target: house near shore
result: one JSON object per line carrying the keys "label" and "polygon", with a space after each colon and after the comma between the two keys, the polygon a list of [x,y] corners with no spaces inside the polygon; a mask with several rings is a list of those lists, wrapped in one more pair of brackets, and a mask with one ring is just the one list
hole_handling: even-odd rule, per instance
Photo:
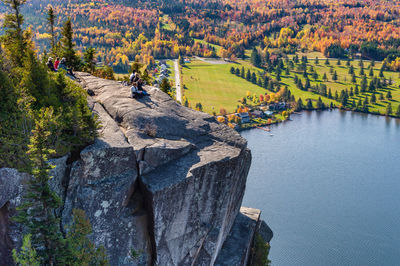
{"label": "house near shore", "polygon": [[252,111],[251,114],[252,116],[258,118],[262,118],[264,117],[264,113],[260,110],[254,110],[256,111]]}
{"label": "house near shore", "polygon": [[271,103],[268,108],[269,110],[274,111],[280,111],[285,110],[290,106],[284,102],[280,102],[278,103]]}
{"label": "house near shore", "polygon": [[249,113],[245,112],[241,113],[239,113],[236,115],[240,118],[242,123],[250,123],[250,117]]}

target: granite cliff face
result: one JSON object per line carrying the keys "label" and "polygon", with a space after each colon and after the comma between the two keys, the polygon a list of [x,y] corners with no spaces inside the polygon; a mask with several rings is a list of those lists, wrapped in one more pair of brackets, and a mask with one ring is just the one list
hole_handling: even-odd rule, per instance
{"label": "granite cliff face", "polygon": [[[251,154],[246,145],[246,141],[235,131],[215,121],[213,117],[181,106],[157,88],[146,87],[151,96],[137,100],[130,97],[129,87],[123,86],[116,82],[101,79],[79,72],[82,86],[90,93],[89,104],[101,123],[100,135],[94,144],[81,151],[79,159],[71,163],[67,156],[51,162],[58,167],[52,170],[51,187],[63,198],[64,204],[60,212],[63,227],[71,222],[72,210],[76,208],[83,209],[92,223],[94,233],[92,237],[96,245],[105,245],[111,265],[222,265],[225,259],[218,254],[231,254],[220,249],[232,248],[225,240],[231,238],[234,223],[243,226],[244,222],[254,221],[253,227],[248,227],[249,246],[242,247],[237,265],[246,263],[254,232],[259,222],[259,213],[250,217],[239,213],[251,160]],[[23,181],[30,177],[11,169],[0,169],[0,245],[0,265],[9,263],[9,252],[21,239],[21,229],[12,224],[9,219],[23,192]],[[131,258],[132,249],[139,253],[139,257]]]}

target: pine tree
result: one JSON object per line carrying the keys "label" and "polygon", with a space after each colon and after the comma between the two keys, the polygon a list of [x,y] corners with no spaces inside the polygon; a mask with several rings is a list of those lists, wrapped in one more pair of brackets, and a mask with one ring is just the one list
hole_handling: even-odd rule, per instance
{"label": "pine tree", "polygon": [[301,98],[299,96],[299,98],[296,104],[296,111],[302,111],[304,108],[303,103]]}
{"label": "pine tree", "polygon": [[40,265],[38,256],[37,255],[36,250],[32,247],[31,240],[31,236],[30,234],[23,236],[23,241],[21,249],[19,253],[14,249],[13,252],[13,258],[14,262],[18,265],[34,266],[38,266]]}
{"label": "pine tree", "polygon": [[55,16],[54,12],[53,7],[50,6],[47,13],[47,19],[49,28],[49,32],[51,36],[51,50],[54,55],[55,52],[55,39],[56,41],[55,32]]}
{"label": "pine tree", "polygon": [[326,73],[324,73],[323,78],[324,81],[328,81],[328,79]]}
{"label": "pine tree", "polygon": [[331,88],[329,88],[328,94],[328,98],[330,99],[334,98],[332,96]]}
{"label": "pine tree", "polygon": [[318,65],[319,64],[319,60],[317,56],[315,59],[315,64]]}
{"label": "pine tree", "polygon": [[165,78],[161,81],[160,88],[164,93],[165,93],[169,94],[171,87],[171,86],[167,78]]}
{"label": "pine tree", "polygon": [[364,76],[362,77],[361,86],[361,90],[359,90],[363,93],[366,92],[367,86],[367,80],[366,76]]}
{"label": "pine tree", "polygon": [[362,111],[366,113],[368,113],[369,112],[368,101],[367,97],[366,97],[363,103]]}
{"label": "pine tree", "polygon": [[261,57],[256,48],[254,47],[251,54],[251,58],[250,60],[253,65],[257,67],[260,67],[261,63]]}
{"label": "pine tree", "polygon": [[395,115],[398,117],[400,117],[400,104],[399,104],[396,111]]}
{"label": "pine tree", "polygon": [[366,73],[364,73],[364,68],[361,68],[360,71],[360,76],[362,76]]}
{"label": "pine tree", "polygon": [[341,60],[339,58],[337,61],[337,65],[340,66],[341,64]]}
{"label": "pine tree", "polygon": [[251,75],[251,82],[254,84],[258,83],[257,82],[257,78],[255,73],[253,72]]}
{"label": "pine tree", "polygon": [[356,95],[360,94],[359,93],[358,85],[356,85],[354,90],[354,94]]}
{"label": "pine tree", "polygon": [[240,73],[241,78],[245,78],[245,70],[243,66]]}
{"label": "pine tree", "polygon": [[325,65],[330,65],[329,59],[327,58],[326,57]]}
{"label": "pine tree", "polygon": [[370,77],[373,77],[374,75],[373,69],[374,68],[370,67],[369,74]]}
{"label": "pine tree", "polygon": [[29,47],[30,43],[30,35],[28,31],[24,31],[22,27],[24,21],[24,17],[21,13],[21,7],[25,4],[26,0],[2,0],[6,6],[10,9],[10,13],[6,14],[4,18],[3,27],[5,30],[5,35],[1,38],[5,49],[14,65],[18,67],[23,67],[23,60]]}
{"label": "pine tree", "polygon": [[84,56],[85,65],[84,70],[85,71],[92,73],[95,71],[95,67],[96,65],[94,59],[96,52],[95,48],[91,48],[91,47],[85,51]]}
{"label": "pine tree", "polygon": [[379,100],[382,101],[384,100],[384,97],[382,93],[379,93]]}
{"label": "pine tree", "polygon": [[68,263],[68,265],[88,265],[96,265],[101,266],[108,265],[104,247],[96,248],[94,244],[90,240],[88,236],[92,234],[92,228],[89,220],[87,219],[83,210],[73,209],[73,221],[72,225],[69,229],[66,237],[68,250],[68,256],[66,260]]}
{"label": "pine tree", "polygon": [[248,70],[246,76],[246,80],[249,81],[251,80],[251,74],[250,70]]}
{"label": "pine tree", "polygon": [[370,102],[374,104],[376,103],[376,98],[375,93],[372,93],[371,97]]}
{"label": "pine tree", "polygon": [[354,75],[354,67],[351,65],[349,69],[349,72],[347,72],[351,75]]}
{"label": "pine tree", "polygon": [[351,65],[351,64],[350,60],[346,60],[346,66],[350,67]]}
{"label": "pine tree", "polygon": [[306,107],[308,110],[312,110],[313,108],[312,100],[311,99],[307,99],[307,102]]}
{"label": "pine tree", "polygon": [[336,71],[333,73],[332,80],[337,81],[338,77],[337,76],[337,72]]}
{"label": "pine tree", "polygon": [[61,39],[62,47],[62,56],[67,59],[66,60],[66,64],[70,67],[74,68],[75,69],[79,69],[80,61],[76,54],[75,49],[74,51],[75,44],[73,41],[73,29],[71,19],[69,16],[67,20],[64,24],[62,31],[63,38]]}
{"label": "pine tree", "polygon": [[230,73],[233,74],[235,74],[235,70],[233,66],[230,68]]}
{"label": "pine tree", "polygon": [[386,108],[386,116],[390,116],[392,113],[392,106],[390,102],[389,102]]}
{"label": "pine tree", "polygon": [[15,221],[24,224],[27,228],[28,232],[32,235],[32,246],[36,251],[41,260],[41,264],[51,265],[59,263],[64,257],[65,245],[59,229],[59,219],[55,216],[55,212],[61,205],[61,199],[51,190],[48,182],[50,178],[49,173],[52,166],[48,164],[48,156],[56,152],[47,148],[49,146],[48,139],[51,133],[47,130],[52,118],[52,109],[42,110],[36,122],[35,128],[32,132],[28,153],[30,157],[32,165],[32,169],[31,173],[33,177],[29,182],[29,186],[23,202],[17,209],[20,213],[15,217]]}
{"label": "pine tree", "polygon": [[321,97],[319,97],[317,103],[317,109],[321,110],[325,109],[325,105],[324,104],[322,101]]}
{"label": "pine tree", "polygon": [[388,90],[386,95],[386,99],[391,100],[392,99],[392,95],[390,90]]}

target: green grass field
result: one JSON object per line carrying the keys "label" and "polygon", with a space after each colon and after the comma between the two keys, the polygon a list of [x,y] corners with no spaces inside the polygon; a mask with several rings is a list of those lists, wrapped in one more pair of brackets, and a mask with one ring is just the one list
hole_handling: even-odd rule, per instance
{"label": "green grass field", "polygon": [[[233,112],[239,104],[238,100],[246,95],[247,90],[258,95],[269,91],[230,73],[230,67],[242,69],[242,66],[261,75],[263,71],[253,66],[247,61],[239,60],[237,64],[232,63],[228,64],[211,64],[195,60],[183,67],[183,83],[186,89],[184,93],[193,106],[198,102],[202,103],[205,112],[211,113],[214,111],[219,114],[220,108],[224,108],[229,112]],[[325,60],[319,60],[319,64],[315,64],[315,59],[309,56],[308,68],[313,67],[320,77],[315,81],[310,75],[311,86],[320,83],[324,83],[331,89],[333,96],[336,90],[340,94],[341,90],[349,89],[356,86],[351,81],[351,76],[348,72],[349,68],[344,60],[339,67],[336,60],[330,59],[330,66],[325,66]],[[284,70],[281,76],[281,86],[287,85],[290,90],[297,100],[300,96],[304,102],[309,98],[316,101],[320,96],[328,106],[332,101],[336,106],[340,103],[312,92],[299,90],[294,83],[294,74],[301,78],[304,85],[305,79],[301,72],[296,71],[296,65],[294,69],[290,71],[290,75],[285,76]],[[384,71],[384,75],[386,79],[392,78],[394,83],[387,88],[392,92],[393,99],[391,102],[393,111],[395,111],[400,102],[400,73]],[[370,111],[384,114],[388,100],[383,101],[377,100],[377,104],[369,104]],[[360,84],[360,69],[358,61],[353,61],[352,63],[357,79],[357,83]],[[364,70],[369,82],[372,78],[368,76],[370,62],[364,62]],[[378,78],[381,63],[377,62],[374,68],[374,75]],[[330,72],[330,67],[339,74],[336,82],[332,81],[332,75]],[[351,102],[353,98],[357,102],[360,96],[363,100],[366,96],[370,96],[369,92],[350,98]],[[323,81],[322,78],[325,72],[328,78],[327,82]],[[276,78],[275,73],[268,73],[272,78]],[[386,90],[380,90],[379,92],[386,96]]]}

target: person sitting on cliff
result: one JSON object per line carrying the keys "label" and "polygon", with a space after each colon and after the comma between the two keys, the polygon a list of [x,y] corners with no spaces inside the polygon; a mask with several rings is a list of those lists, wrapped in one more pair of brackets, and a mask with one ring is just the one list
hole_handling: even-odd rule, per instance
{"label": "person sitting on cliff", "polygon": [[57,57],[55,62],[54,65],[55,70],[58,70],[59,65],[60,61],[59,57]]}
{"label": "person sitting on cliff", "polygon": [[144,90],[143,86],[143,82],[140,78],[138,81],[139,82],[134,82],[132,85],[131,90],[131,94],[132,98],[139,98],[150,95]]}
{"label": "person sitting on cliff", "polygon": [[138,82],[139,78],[139,76],[137,72],[135,71],[137,70],[133,70],[132,74],[130,75],[129,80],[131,85],[136,82]]}
{"label": "person sitting on cliff", "polygon": [[54,72],[58,72],[57,71],[53,63],[53,58],[51,57],[49,57],[47,62],[46,64],[49,69]]}
{"label": "person sitting on cliff", "polygon": [[66,59],[64,58],[62,58],[60,62],[58,67],[60,68],[58,69],[62,69],[66,71],[68,76],[70,76],[74,79],[78,78],[74,75],[74,74],[71,68],[68,68],[66,64]]}

